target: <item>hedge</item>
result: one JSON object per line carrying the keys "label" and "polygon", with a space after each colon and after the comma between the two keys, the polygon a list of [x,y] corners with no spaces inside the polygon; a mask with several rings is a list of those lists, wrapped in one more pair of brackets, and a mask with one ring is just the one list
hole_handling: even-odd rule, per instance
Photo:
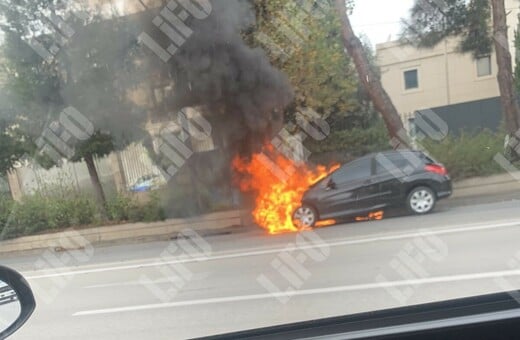
{"label": "hedge", "polygon": [[131,195],[118,195],[108,199],[106,207],[109,222],[102,218],[95,200],[91,196],[77,193],[77,194],[60,195],[37,193],[33,195],[26,195],[21,202],[15,202],[6,196],[0,197],[0,240],[50,231],[56,231],[74,227],[84,227],[92,225],[98,225],[108,222],[114,223],[135,222],[150,222],[165,219],[165,214],[157,196],[152,194],[148,202],[140,203]]}
{"label": "hedge", "polygon": [[499,132],[495,133],[487,130],[477,133],[462,133],[458,137],[449,136],[440,142],[429,140],[425,140],[421,142],[422,148],[437,160],[445,165],[453,179],[461,179],[478,176],[486,176],[499,173],[504,172],[502,168],[493,158],[498,154],[504,152],[504,134]]}

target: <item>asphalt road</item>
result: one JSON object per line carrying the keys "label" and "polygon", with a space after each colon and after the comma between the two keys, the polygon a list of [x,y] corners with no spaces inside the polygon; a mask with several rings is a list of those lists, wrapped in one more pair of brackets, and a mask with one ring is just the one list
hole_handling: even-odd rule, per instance
{"label": "asphalt road", "polygon": [[400,306],[520,288],[520,201],[514,201],[451,208],[442,204],[435,213],[424,217],[397,217],[378,221],[338,225],[304,233],[269,236],[259,231],[200,239],[196,237],[168,242],[97,248],[88,248],[58,253],[50,251],[37,255],[3,259],[3,263],[22,271],[34,289],[38,304],[34,315],[12,339],[179,339]]}

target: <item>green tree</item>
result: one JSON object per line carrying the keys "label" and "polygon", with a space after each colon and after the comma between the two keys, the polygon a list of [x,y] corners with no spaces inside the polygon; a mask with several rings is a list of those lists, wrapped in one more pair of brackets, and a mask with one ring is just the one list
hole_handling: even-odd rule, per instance
{"label": "green tree", "polygon": [[[13,5],[10,0],[0,6],[0,11],[5,19],[2,28],[5,34],[4,52],[8,65],[8,85],[6,91],[8,98],[9,117],[36,141],[53,122],[59,121],[60,113],[66,107],[73,107],[87,117],[93,128],[88,134],[87,138],[68,138],[67,143],[74,151],[72,155],[65,155],[73,161],[85,160],[93,187],[102,211],[104,211],[105,197],[94,162],[94,158],[105,156],[116,149],[125,147],[129,142],[145,136],[140,119],[141,109],[127,99],[126,92],[134,83],[128,81],[127,59],[118,56],[125,56],[135,38],[120,20],[107,20],[94,12],[78,14],[77,8],[71,8],[68,1],[50,1],[38,0],[22,7]],[[35,15],[44,9],[68,18],[67,23],[70,34],[64,43]],[[27,43],[32,37],[48,45],[60,43],[61,49],[50,58],[45,58]],[[56,164],[43,155],[37,155],[41,165],[48,168]]]}
{"label": "green tree", "polygon": [[256,25],[246,33],[246,38],[252,46],[261,46],[268,55],[272,64],[288,76],[295,91],[294,104],[287,109],[287,118],[291,120],[291,113],[300,108],[310,107],[321,115],[336,120],[353,118],[352,121],[363,121],[364,117],[361,113],[361,106],[357,97],[358,85],[357,75],[351,61],[345,56],[341,42],[341,31],[340,23],[334,9],[329,0],[317,2],[312,1],[270,0],[255,0]]}
{"label": "green tree", "polygon": [[504,0],[446,0],[442,1],[424,0],[416,0],[410,11],[410,19],[404,22],[402,36],[403,40],[420,48],[432,48],[447,38],[454,37],[459,39],[459,49],[461,53],[471,53],[476,58],[489,54],[494,49],[498,66],[498,74],[497,78],[504,116],[509,134],[514,134],[520,127],[520,108],[517,98],[517,91],[514,85],[511,54],[509,50],[508,32]]}
{"label": "green tree", "polygon": [[520,58],[520,53],[519,55],[520,49],[520,15],[518,16],[519,20],[519,23],[515,31],[515,35],[514,44],[516,51],[516,59],[514,73],[515,86],[517,93],[520,93],[520,62],[519,64]]}
{"label": "green tree", "polygon": [[13,168],[14,164],[21,159],[24,155],[30,151],[30,146],[27,140],[20,132],[20,131],[14,128],[9,128],[4,125],[6,124],[0,124],[0,172],[2,175]]}

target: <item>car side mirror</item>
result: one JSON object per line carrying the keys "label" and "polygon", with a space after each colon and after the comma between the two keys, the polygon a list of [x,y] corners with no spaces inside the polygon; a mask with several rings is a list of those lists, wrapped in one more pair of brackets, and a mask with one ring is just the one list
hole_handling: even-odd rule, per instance
{"label": "car side mirror", "polygon": [[337,188],[335,182],[331,179],[330,178],[326,185],[326,190],[333,190]]}
{"label": "car side mirror", "polygon": [[36,305],[33,293],[28,283],[21,274],[7,267],[0,266],[0,339],[4,339],[19,329],[29,318],[32,314]]}

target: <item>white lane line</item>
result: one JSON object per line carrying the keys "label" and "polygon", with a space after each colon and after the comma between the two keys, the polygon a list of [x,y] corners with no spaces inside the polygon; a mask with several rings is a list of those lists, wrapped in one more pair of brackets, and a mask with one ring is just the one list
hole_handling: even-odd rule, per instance
{"label": "white lane line", "polygon": [[[127,287],[136,286],[142,289],[143,285],[143,282],[138,280],[131,280],[133,281],[117,282],[85,286],[82,288],[87,289],[109,288],[114,287]],[[182,278],[177,276],[173,276],[171,277],[163,278],[155,280],[148,280],[145,282],[156,284],[166,283],[170,284],[174,282],[180,282],[184,283],[186,281]],[[210,272],[204,273],[197,273],[192,276],[190,280],[193,281],[200,281],[206,279],[210,276]]]}
{"label": "white lane line", "polygon": [[[127,282],[120,282],[104,284],[85,286],[82,288],[89,289],[105,288],[114,287],[138,286],[142,287],[143,286],[143,282],[137,281],[129,281]],[[169,283],[183,281],[181,278],[177,277],[170,277],[172,278],[167,278],[156,280],[148,281],[151,283],[157,284],[162,283]]]}
{"label": "white lane line", "polygon": [[415,285],[452,282],[457,281],[464,281],[495,278],[501,278],[513,276],[520,276],[520,270],[511,270],[507,271],[502,271],[444,276],[419,279],[362,284],[338,286],[332,287],[300,290],[289,292],[282,292],[235,296],[222,297],[183,301],[164,303],[140,305],[102,309],[75,312],[72,316],[80,316],[104,314],[138,311],[147,310],[211,304],[237,302],[285,297],[302,296],[352,291],[356,291]]}
{"label": "white lane line", "polygon": [[[137,286],[143,286],[143,283],[141,283],[137,281],[132,281],[128,282],[122,283],[117,283],[103,284],[97,285],[85,286],[82,288],[87,289],[92,289],[105,288],[118,287]],[[156,284],[162,282],[153,282],[152,280],[152,283]],[[177,280],[171,280],[173,281],[171,282],[175,281]]]}
{"label": "white lane line", "polygon": [[112,271],[127,270],[161,266],[184,263],[201,262],[254,256],[274,254],[284,251],[311,249],[326,247],[336,247],[348,245],[356,245],[368,243],[400,240],[418,237],[423,237],[431,235],[440,235],[464,232],[493,229],[513,227],[520,227],[520,221],[502,223],[478,225],[471,227],[458,227],[456,228],[417,232],[359,239],[354,239],[331,242],[325,242],[322,244],[311,244],[304,246],[300,246],[277,248],[273,248],[264,250],[240,252],[235,252],[228,254],[216,255],[205,257],[188,257],[181,259],[164,260],[147,263],[89,269],[63,272],[57,272],[38,275],[26,275],[26,279],[38,279],[63,276],[77,275]]}

